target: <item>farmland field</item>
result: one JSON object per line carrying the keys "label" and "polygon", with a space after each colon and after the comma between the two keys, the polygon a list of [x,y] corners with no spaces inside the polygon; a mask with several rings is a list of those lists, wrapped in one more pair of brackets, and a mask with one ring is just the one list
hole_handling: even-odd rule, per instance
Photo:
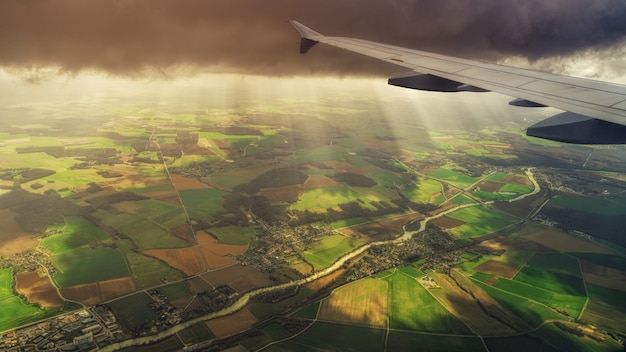
{"label": "farmland field", "polygon": [[297,336],[293,338],[277,344],[269,346],[263,350],[270,351],[304,351],[308,352],[323,351],[380,351],[384,349],[384,344],[385,330],[378,329],[322,322],[316,322],[309,328]]}
{"label": "farmland field", "polygon": [[59,273],[53,276],[53,280],[61,287],[69,286],[110,279],[126,276],[130,274],[123,253],[117,249],[103,248],[89,249],[91,248],[78,248],[73,250],[64,252],[53,256],[50,259],[55,266],[59,269]]}
{"label": "farmland field", "polygon": [[319,270],[329,266],[341,256],[363,244],[363,242],[348,236],[338,235],[333,235],[329,236],[325,236],[320,240],[311,244],[307,250],[302,253],[306,261],[313,265],[316,270]]}
{"label": "farmland field", "polygon": [[157,313],[152,310],[148,305],[153,302],[152,298],[142,291],[133,295],[109,303],[108,306],[111,308],[122,325],[130,329],[133,329],[138,327],[148,320],[154,319],[157,317]]}
{"label": "farmland field", "polygon": [[164,279],[167,281],[176,281],[183,278],[183,273],[156,259],[151,257],[130,251],[125,251],[125,256],[133,276],[137,283],[138,288],[147,288],[162,284]]}
{"label": "farmland field", "polygon": [[450,230],[452,234],[460,238],[465,239],[488,234],[501,229],[517,222],[517,220],[484,207],[475,206],[461,209],[451,213],[447,216],[466,222],[467,223]]}
{"label": "farmland field", "polygon": [[391,351],[409,351],[414,349],[419,345],[419,350],[426,351],[435,351],[446,352],[450,351],[463,352],[471,352],[486,351],[481,341],[478,337],[466,336],[468,337],[454,336],[449,336],[422,334],[418,334],[410,332],[400,331],[390,331],[387,342],[386,350]]}
{"label": "farmland field", "polygon": [[553,197],[550,203],[559,207],[568,209],[577,210],[589,213],[610,216],[618,216],[626,214],[626,199],[616,199],[592,197],[569,194],[563,194]]}
{"label": "farmland field", "polygon": [[457,318],[446,310],[429,292],[418,283],[416,279],[398,271],[385,279],[389,284],[389,311],[390,327],[397,329],[411,330],[428,332],[466,334],[470,335],[471,333],[467,327]]}
{"label": "farmland field", "polygon": [[529,325],[534,327],[538,326],[547,320],[562,320],[565,318],[553,310],[541,304],[528,300],[528,299],[488,285],[478,281],[473,281],[480,287],[501,304],[521,318]]}
{"label": "farmland field", "polygon": [[333,292],[330,297],[323,300],[319,308],[318,319],[329,321],[350,323],[375,327],[386,327],[387,323],[387,307],[388,283],[384,280],[373,278],[367,278],[341,287]]}
{"label": "farmland field", "polygon": [[116,214],[103,210],[99,210],[94,214],[98,217],[106,224],[113,227],[130,237],[141,250],[160,248],[168,248],[187,247],[189,243],[171,234],[169,230],[139,215],[126,213]]}
{"label": "farmland field", "polygon": [[428,179],[421,179],[419,183],[408,188],[402,190],[402,193],[409,199],[415,202],[424,203],[440,204],[442,202],[437,198],[442,196],[442,186],[440,182],[434,180]]}
{"label": "farmland field", "polygon": [[47,237],[41,241],[41,245],[56,254],[87,245],[93,241],[103,240],[109,238],[109,237],[102,229],[83,217],[70,216],[65,218],[65,224],[62,226],[59,225],[54,229],[60,232]]}
{"label": "farmland field", "polygon": [[219,243],[235,245],[247,245],[251,243],[254,239],[258,230],[252,226],[245,227],[235,226],[225,226],[223,227],[213,227],[208,230],[212,234],[218,239]]}
{"label": "farmland field", "polygon": [[228,192],[212,188],[206,189],[182,190],[179,193],[181,198],[190,217],[200,219],[206,221],[210,221],[213,219],[212,214],[225,208],[222,207],[222,199]]}
{"label": "farmland field", "polygon": [[298,201],[291,205],[291,208],[297,210],[307,210],[312,211],[325,212],[327,208],[334,208],[339,204],[348,203],[363,197],[352,188],[342,183],[341,185],[326,187],[306,189],[304,193]]}
{"label": "farmland field", "polygon": [[33,303],[45,308],[56,307],[63,307],[65,301],[58,293],[56,287],[53,286],[49,277],[47,276],[40,277],[38,273],[34,272],[25,272],[15,276],[16,283],[15,288],[18,293],[26,298],[28,302]]}
{"label": "farmland field", "polygon": [[447,169],[440,169],[430,174],[430,176],[447,182],[451,184],[460,188],[464,188],[469,186],[473,184],[479,180],[479,178],[469,176],[465,174],[460,172]]}

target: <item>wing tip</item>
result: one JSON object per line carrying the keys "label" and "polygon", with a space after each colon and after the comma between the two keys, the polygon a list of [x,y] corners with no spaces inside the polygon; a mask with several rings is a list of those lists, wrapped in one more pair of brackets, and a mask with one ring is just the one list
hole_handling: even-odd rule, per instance
{"label": "wing tip", "polygon": [[307,53],[314,45],[319,41],[314,39],[324,36],[319,33],[295,20],[289,20],[290,24],[298,31],[301,37],[300,48],[300,53],[303,54]]}

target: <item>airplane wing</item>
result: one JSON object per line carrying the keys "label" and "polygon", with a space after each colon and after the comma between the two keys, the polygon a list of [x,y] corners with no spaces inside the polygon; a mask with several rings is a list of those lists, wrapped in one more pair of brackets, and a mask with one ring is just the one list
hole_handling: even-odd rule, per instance
{"label": "airplane wing", "polygon": [[389,84],[415,89],[435,91],[457,92],[464,91],[492,91],[519,98],[511,101],[511,105],[531,107],[540,106],[550,106],[566,111],[542,121],[528,128],[527,135],[570,143],[589,144],[626,144],[626,86],[617,84],[560,75],[459,58],[353,38],[325,36],[296,21],[289,21],[301,35],[300,53],[305,53],[319,42],[358,53],[411,69],[412,71],[389,79]]}

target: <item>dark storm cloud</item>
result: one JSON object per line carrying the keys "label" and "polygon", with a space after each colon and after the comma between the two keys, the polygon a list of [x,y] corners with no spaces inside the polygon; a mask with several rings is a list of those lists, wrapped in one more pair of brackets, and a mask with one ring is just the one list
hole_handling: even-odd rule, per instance
{"label": "dark storm cloud", "polygon": [[351,36],[468,57],[495,60],[511,55],[526,57],[532,60],[553,56],[566,55],[582,50],[606,49],[622,40],[626,34],[626,3],[622,0],[473,0],[315,0],[118,0],[3,0],[0,4],[0,66],[29,70],[53,65],[70,74],[91,68],[121,75],[135,75],[150,72],[165,72],[182,67],[262,74],[326,73],[357,74],[389,72],[389,68],[368,59],[360,59],[332,48],[317,47],[304,58],[297,54],[298,36],[286,21],[296,19],[327,35]]}

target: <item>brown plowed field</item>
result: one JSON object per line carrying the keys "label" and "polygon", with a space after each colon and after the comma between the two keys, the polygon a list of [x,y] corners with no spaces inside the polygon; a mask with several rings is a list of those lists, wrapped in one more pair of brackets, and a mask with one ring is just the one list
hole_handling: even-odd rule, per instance
{"label": "brown plowed field", "polygon": [[502,182],[512,184],[518,184],[528,186],[533,186],[532,182],[526,177],[525,176],[511,175],[507,175],[502,181]]}
{"label": "brown plowed field", "polygon": [[207,321],[206,323],[210,330],[214,333],[216,337],[222,337],[232,335],[252,327],[258,320],[249,310],[245,308],[231,315]]}
{"label": "brown plowed field", "polygon": [[67,299],[78,301],[86,305],[91,305],[98,304],[117,297],[136,291],[136,287],[131,276],[126,277],[103,281],[67,287],[60,289],[62,295]]}
{"label": "brown plowed field", "polygon": [[19,224],[13,218],[18,214],[8,209],[0,210],[0,256],[9,257],[15,254],[29,249],[34,248],[38,245],[39,240],[33,237],[35,234],[24,232]]}
{"label": "brown plowed field", "polygon": [[304,184],[304,188],[311,188],[326,187],[331,186],[338,185],[338,183],[332,179],[326,176],[322,175],[310,175]]}
{"label": "brown plowed field", "polygon": [[40,307],[49,308],[60,307],[64,305],[65,301],[58,293],[56,288],[52,283],[48,276],[40,277],[37,272],[27,272],[16,275],[16,289],[17,293],[23,295],[29,302],[42,306]]}
{"label": "brown plowed field", "polygon": [[100,288],[101,298],[103,302],[119,297],[132,292],[136,291],[136,287],[133,278],[129,276],[120,278],[98,282]]}
{"label": "brown plowed field", "polygon": [[411,221],[417,218],[422,218],[422,215],[418,213],[413,213],[393,217],[375,222],[358,225],[352,227],[346,232],[342,231],[342,233],[349,235],[354,235],[358,232],[360,239],[361,239],[367,242],[394,238],[401,234],[402,234],[402,226]]}
{"label": "brown plowed field", "polygon": [[278,202],[282,201],[293,202],[297,201],[303,193],[302,185],[294,185],[278,187],[267,188],[263,188],[260,190],[261,194],[273,202]]}
{"label": "brown plowed field", "polygon": [[553,228],[545,227],[527,227],[523,230],[525,238],[546,247],[562,252],[600,253],[603,254],[615,254],[613,251],[607,248],[603,247],[585,239],[568,234]]}
{"label": "brown plowed field", "polygon": [[229,267],[209,272],[202,275],[202,277],[211,283],[212,285],[217,286],[226,284],[241,294],[254,288],[269,286],[276,283],[268,278],[270,276],[259,271],[250,266],[244,266],[237,264]]}
{"label": "brown plowed field", "polygon": [[171,177],[172,182],[177,190],[185,190],[194,189],[211,188],[207,184],[200,182],[198,179],[194,178],[185,177],[177,174],[172,174]]}
{"label": "brown plowed field", "polygon": [[225,256],[219,255],[205,249],[202,249],[202,253],[210,270],[212,270],[225,267],[236,263],[234,259]]}
{"label": "brown plowed field", "polygon": [[586,261],[580,261],[584,280],[589,283],[616,289],[619,290],[626,291],[626,272],[619,270],[599,265]]}
{"label": "brown plowed field", "polygon": [[461,220],[456,219],[449,217],[445,215],[441,217],[430,221],[432,222],[432,223],[443,228],[448,229],[454,228],[462,225],[466,223],[465,222]]}
{"label": "brown plowed field", "polygon": [[474,268],[474,270],[492,274],[507,278],[511,278],[516,274],[518,269],[505,263],[499,261],[493,260],[489,260]]}
{"label": "brown plowed field", "polygon": [[214,238],[210,235],[203,231],[198,231],[196,234],[198,245],[207,250],[217,255],[221,255],[223,256],[228,255],[237,256],[243,254],[247,250],[248,246],[246,245],[239,245],[221,244]]}
{"label": "brown plowed field", "polygon": [[196,246],[191,247],[170,249],[155,249],[147,250],[142,253],[162,260],[171,266],[183,272],[188,275],[195,275],[206,271],[204,260],[200,247]]}
{"label": "brown plowed field", "polygon": [[143,193],[141,194],[152,199],[161,201],[166,202],[172,204],[180,205],[180,201],[178,196],[174,190],[170,190],[172,191],[163,191],[153,192]]}
{"label": "brown plowed field", "polygon": [[477,184],[477,186],[480,187],[480,190],[488,192],[497,192],[503,185],[502,183],[491,181],[482,181]]}

